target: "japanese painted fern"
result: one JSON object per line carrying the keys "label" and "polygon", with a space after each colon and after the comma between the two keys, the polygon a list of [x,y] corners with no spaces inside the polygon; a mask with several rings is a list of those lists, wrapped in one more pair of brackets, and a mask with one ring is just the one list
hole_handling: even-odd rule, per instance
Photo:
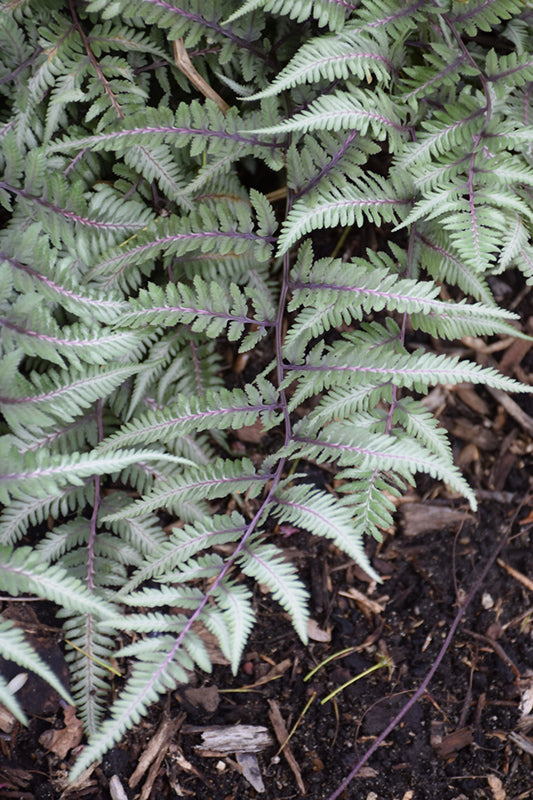
{"label": "japanese painted fern", "polygon": [[[72,672],[71,693],[86,724],[89,743],[74,768],[75,775],[114,744],[162,693],[187,677],[194,665],[210,670],[210,659],[198,622],[213,633],[235,670],[253,624],[252,581],[266,584],[306,640],[307,591],[273,535],[278,522],[330,539],[378,580],[364,552],[364,535],[378,536],[391,524],[392,498],[421,471],[444,481],[475,505],[474,494],[454,465],[446,437],[418,398],[435,385],[474,381],[510,391],[524,388],[490,368],[407,346],[406,325],[440,339],[516,333],[513,314],[496,307],[487,278],[511,266],[533,281],[533,127],[533,11],[520,0],[366,0],[362,3],[327,0],[251,0],[245,2],[126,0],[21,0],[4,4],[0,21],[1,160],[0,307],[1,369],[0,583],[4,594],[32,593],[58,603]],[[277,444],[264,460],[238,456],[228,444],[227,432],[259,423]],[[58,683],[13,626],[0,624],[0,651]],[[304,461],[336,464],[338,496],[310,484],[300,475]],[[133,660],[130,676],[106,716],[109,688],[107,664],[113,655]],[[352,227],[352,240],[377,244],[354,258],[333,251],[339,227]],[[227,347],[250,355],[245,380],[224,378]],[[6,684],[0,682],[0,699],[23,718]],[[136,634],[132,643],[116,653],[116,633]],[[454,287],[455,302],[440,300],[440,284]]]}

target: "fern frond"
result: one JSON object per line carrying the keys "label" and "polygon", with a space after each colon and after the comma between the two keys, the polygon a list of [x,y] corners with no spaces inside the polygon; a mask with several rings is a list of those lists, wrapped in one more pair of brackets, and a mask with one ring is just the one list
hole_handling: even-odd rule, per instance
{"label": "fern frond", "polygon": [[238,563],[245,574],[266,585],[269,589],[274,599],[280,603],[290,616],[295,629],[303,642],[307,643],[308,601],[309,597],[304,585],[297,576],[294,568],[283,556],[283,552],[272,544],[261,544],[249,540],[248,544],[241,551],[238,558]]}
{"label": "fern frond", "polygon": [[454,490],[465,496],[473,509],[477,508],[477,503],[473,492],[456,467],[430,452],[426,448],[404,436],[396,436],[354,429],[354,425],[332,422],[321,434],[319,439],[305,435],[305,426],[300,423],[302,429],[295,434],[295,445],[300,444],[298,452],[301,458],[311,458],[320,462],[336,460],[341,467],[356,467],[363,471],[380,470],[384,472],[392,472],[408,481],[419,471],[445,482]]}
{"label": "fern frond", "polygon": [[378,87],[370,93],[355,86],[348,92],[338,90],[318,98],[311,103],[308,108],[273,126],[256,130],[255,133],[272,135],[292,132],[305,133],[312,131],[333,131],[356,130],[360,136],[365,136],[369,133],[377,140],[389,139],[392,153],[400,148],[403,126],[399,108],[384,91]]}
{"label": "fern frond", "polygon": [[395,68],[386,40],[362,33],[360,29],[348,23],[340,33],[320,36],[305,43],[267,89],[244,99],[255,100],[275,95],[304,83],[318,84],[321,80],[332,82],[336,80],[355,78],[369,83],[373,80],[383,83],[388,83]]}
{"label": "fern frond", "polygon": [[[182,284],[168,284],[165,292],[154,284],[149,284],[147,289],[143,289],[135,300],[131,301],[131,310],[119,318],[118,323],[123,327],[139,328],[147,325],[173,327],[178,324],[189,324],[194,332],[202,332],[211,338],[217,338],[227,326],[227,335],[230,342],[240,338],[245,325],[253,325],[264,334],[266,328],[273,325],[273,320],[262,320],[260,314],[252,316],[247,309],[251,299],[236,284],[232,284],[225,291],[218,283],[208,283],[196,275],[192,287]],[[248,337],[247,347],[253,345],[258,337]],[[260,309],[260,299],[256,302]]]}
{"label": "fern frond", "polygon": [[479,365],[442,354],[438,355],[420,350],[412,354],[400,353],[384,348],[379,352],[354,350],[349,333],[340,342],[333,345],[329,352],[324,353],[322,347],[315,347],[308,356],[305,365],[292,365],[286,368],[293,374],[287,379],[287,383],[295,377],[315,382],[315,392],[320,385],[322,389],[337,385],[356,385],[360,382],[391,380],[396,385],[423,392],[431,385],[450,383],[452,384],[474,382],[481,383],[508,391],[533,391],[533,388],[526,387],[491,368],[484,368]]}
{"label": "fern frond", "polygon": [[513,15],[522,12],[522,5],[519,0],[493,0],[488,4],[479,0],[470,0],[466,3],[461,5],[461,9],[455,8],[455,12],[452,16],[453,23],[457,26],[458,30],[472,37],[476,36],[478,30],[485,31],[491,30],[494,25],[498,25],[501,21],[510,19]]}
{"label": "fern frond", "polygon": [[412,398],[402,398],[401,402],[396,404],[393,413],[393,426],[401,425],[410,437],[417,440],[425,447],[446,462],[451,463],[452,459],[451,446],[444,429],[440,427],[434,416],[424,408],[421,402]]}
{"label": "fern frond", "polygon": [[383,532],[390,528],[393,523],[393,514],[396,509],[390,495],[398,497],[401,493],[389,476],[384,475],[380,470],[374,469],[367,472],[347,469],[339,473],[339,491],[346,494],[345,502],[349,507],[353,515],[357,528],[361,535],[370,534],[378,541],[383,541]]}
{"label": "fern frond", "polygon": [[[133,518],[123,517],[110,523],[109,527],[124,541],[130,544],[140,554],[147,557],[157,552],[166,540],[166,536],[161,527],[159,519],[155,515]],[[127,499],[118,494],[109,494],[100,502],[100,517],[118,513],[130,503]]]}
{"label": "fern frond", "polygon": [[58,566],[52,566],[42,561],[41,555],[29,547],[20,547],[15,550],[1,546],[0,573],[0,582],[3,591],[17,597],[21,593],[28,592],[50,600],[67,609],[92,614],[99,618],[109,618],[117,615],[117,609],[90,591],[78,580],[69,576],[65,570]]}
{"label": "fern frond", "polygon": [[[14,309],[14,313],[0,318],[0,328],[3,328],[3,336],[7,347],[20,349],[29,356],[36,356],[63,367],[68,363],[78,367],[83,363],[102,365],[112,360],[123,359],[142,353],[146,343],[140,335],[134,331],[122,331],[112,332],[80,323],[60,328],[47,312],[37,308],[38,295],[33,298],[25,297],[25,302]],[[29,311],[33,317],[30,328],[24,318]]]}
{"label": "fern frond", "polygon": [[[222,636],[220,630],[216,628],[216,633],[222,651],[230,661],[233,673],[237,672],[246,643],[255,622],[255,615],[252,607],[250,591],[244,586],[225,578],[215,590],[214,595],[228,634]],[[212,624],[205,620],[206,624],[212,629]]]}
{"label": "fern frond", "polygon": [[184,218],[173,217],[153,224],[134,238],[135,243],[133,247],[126,248],[122,247],[110,252],[106,257],[92,268],[88,277],[94,280],[105,278],[114,282],[121,280],[124,272],[147,263],[149,272],[153,271],[153,259],[161,255],[170,256],[185,256],[191,252],[200,252],[205,255],[216,253],[224,255],[230,253],[238,255],[251,250],[259,263],[266,261],[270,256],[270,243],[253,231],[253,223],[250,216],[239,205],[235,205],[235,216],[224,214],[223,220],[219,219],[209,208],[204,208],[201,213],[195,212]]}
{"label": "fern frond", "polygon": [[[51,668],[47,665],[27,641],[21,629],[17,628],[10,620],[0,620],[0,652],[4,659],[15,661],[22,669],[30,670],[38,675],[55,689],[67,702],[72,703],[72,699],[68,691]],[[0,683],[0,701],[22,724],[27,724],[27,720],[15,697],[10,691],[6,682],[2,679]]]}
{"label": "fern frond", "polygon": [[51,371],[43,375],[34,372],[26,379],[19,375],[15,385],[19,392],[10,396],[0,395],[0,408],[6,419],[14,431],[29,425],[38,425],[42,427],[57,425],[58,415],[63,422],[69,423],[97,400],[104,397],[139,370],[138,366],[101,367],[90,367],[85,370],[73,369],[66,372]]}
{"label": "fern frond", "polygon": [[371,566],[363,548],[361,532],[354,522],[353,515],[349,508],[321,490],[305,485],[283,487],[276,496],[272,511],[280,521],[297,524],[315,535],[332,539],[337,546],[350,556],[377,582],[381,580]]}
{"label": "fern frond", "polygon": [[75,699],[77,710],[89,735],[94,735],[98,731],[107,710],[107,697],[109,689],[109,680],[112,669],[111,661],[114,657],[116,648],[113,639],[99,628],[99,620],[91,614],[71,615],[63,621],[63,632],[67,641],[66,659],[70,666],[72,693]]}
{"label": "fern frond", "polygon": [[318,193],[312,193],[296,202],[288,215],[279,238],[277,255],[282,255],[304,235],[314,230],[326,227],[357,225],[363,226],[365,218],[378,225],[384,222],[392,222],[402,214],[403,209],[409,202],[404,189],[397,188],[386,180],[376,175],[366,174],[354,177],[353,182],[338,190],[334,188]]}
{"label": "fern frond", "polygon": [[350,4],[338,3],[332,3],[327,0],[298,0],[294,3],[289,0],[246,0],[241,7],[226,20],[226,24],[231,23],[241,17],[258,9],[275,14],[286,15],[298,22],[306,22],[311,15],[320,27],[328,25],[333,30],[342,30]]}
{"label": "fern frond", "polygon": [[247,385],[244,390],[240,389],[229,390],[225,389],[209,390],[201,397],[181,396],[172,404],[160,410],[148,411],[123,427],[119,432],[103,442],[99,449],[103,452],[161,441],[167,441],[176,436],[182,436],[190,432],[214,429],[221,430],[230,427],[237,428],[247,425],[252,425],[260,415],[266,428],[271,427],[274,421],[272,416],[279,406],[277,393],[272,385],[264,381],[257,386]]}
{"label": "fern frond", "polygon": [[174,528],[168,541],[162,542],[156,551],[148,555],[143,566],[137,570],[120,591],[119,596],[130,592],[144,582],[158,577],[163,574],[173,570],[180,564],[184,563],[203,550],[223,544],[236,541],[244,532],[246,527],[245,521],[236,511],[227,516],[215,515],[191,524],[186,524],[183,529]]}
{"label": "fern frond", "polygon": [[164,692],[175,687],[179,682],[188,683],[187,669],[193,664],[181,646],[181,638],[177,639],[169,649],[153,653],[151,660],[139,661],[121,694],[111,707],[111,716],[100,725],[97,736],[94,736],[75,763],[70,775],[72,781],[92,762],[101,758],[123,735],[127,729],[138,723],[145,714],[149,706]]}
{"label": "fern frond", "polygon": [[259,491],[270,476],[257,474],[248,458],[234,461],[219,459],[212,464],[192,469],[185,470],[182,476],[169,478],[165,483],[164,488],[152,490],[142,499],[131,504],[127,511],[105,517],[103,522],[110,522],[125,516],[134,516],[147,513],[159,508],[164,508],[179,515],[182,502],[197,499],[212,499],[236,492],[250,491],[253,495]]}
{"label": "fern frond", "polygon": [[0,515],[0,545],[13,545],[24,535],[28,527],[37,525],[50,517],[55,519],[60,516],[64,517],[76,509],[84,506],[86,502],[91,502],[93,488],[92,486],[66,487],[57,493],[49,494],[44,497],[35,497],[31,494],[20,493],[20,497],[11,501],[2,511]]}
{"label": "fern frond", "polygon": [[[27,452],[17,465],[13,452],[9,453],[9,441],[2,442],[8,453],[7,458],[2,459],[6,465],[6,469],[19,469],[15,472],[8,472],[0,475],[0,497],[3,502],[8,502],[9,497],[18,498],[30,492],[40,496],[57,492],[67,483],[81,486],[83,479],[96,474],[113,473],[139,461],[139,453],[135,451],[122,451],[118,454],[74,453],[65,455],[51,456],[47,451]],[[191,465],[189,460],[167,453],[144,451],[141,457],[146,460],[154,459],[182,465]]]}

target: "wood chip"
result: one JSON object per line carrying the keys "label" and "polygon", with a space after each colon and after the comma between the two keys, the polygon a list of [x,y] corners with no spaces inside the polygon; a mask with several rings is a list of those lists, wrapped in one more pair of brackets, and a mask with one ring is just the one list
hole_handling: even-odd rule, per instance
{"label": "wood chip", "polygon": [[460,384],[455,388],[456,393],[463,403],[480,415],[481,417],[485,417],[490,414],[490,410],[487,404],[477,393],[473,386],[470,384]]}
{"label": "wood chip", "polygon": [[529,434],[533,436],[533,418],[528,415],[512,398],[503,391],[494,387],[486,386],[485,388],[513,419]]}
{"label": "wood chip", "polygon": [[416,503],[405,504],[401,508],[401,513],[404,527],[403,529],[404,535],[411,538],[423,533],[437,530],[441,531],[467,521],[473,521],[474,517],[466,511],[436,504]]}
{"label": "wood chip", "polygon": [[208,754],[213,755],[248,752],[259,752],[273,745],[273,740],[267,728],[262,726],[236,724],[225,726],[183,726],[183,733],[202,733],[202,744],[195,747],[196,751],[201,755]]}
{"label": "wood chip", "polygon": [[66,798],[78,798],[84,796],[90,788],[96,786],[96,781],[91,779],[92,773],[96,770],[99,765],[99,762],[94,762],[72,782],[68,782],[68,776],[65,776],[65,783],[61,782],[65,787],[58,800],[66,800]]}
{"label": "wood chip", "polygon": [[337,592],[339,595],[345,597],[355,600],[358,605],[361,605],[370,611],[375,614],[381,614],[384,610],[384,606],[377,602],[369,598],[363,593],[354,587],[350,587],[346,590]]}
{"label": "wood chip", "polygon": [[468,727],[464,727],[453,732],[444,737],[441,744],[436,749],[438,754],[441,758],[445,758],[457,752],[463,748],[472,744],[474,740],[474,733],[472,728]]}
{"label": "wood chip", "polygon": [[120,780],[117,775],[113,775],[109,783],[109,789],[112,800],[128,800],[128,797],[124,789]]}
{"label": "wood chip", "polygon": [[447,428],[451,434],[467,442],[475,444],[480,451],[493,451],[497,449],[500,443],[499,439],[494,432],[479,424],[475,425],[469,420],[462,417],[454,418],[451,426],[448,422]]}
{"label": "wood chip", "polygon": [[502,559],[498,558],[497,562],[507,573],[525,586],[529,591],[533,591],[533,581],[525,575],[509,565],[505,562]]}
{"label": "wood chip", "polygon": [[184,714],[172,719],[165,716],[157,731],[149,742],[142,754],[135,770],[128,780],[130,788],[135,788],[142,778],[153,762],[158,760],[160,754],[162,754],[159,764],[160,764],[165,755],[171,741],[177,731],[185,718]]}
{"label": "wood chip", "polygon": [[520,734],[515,732],[510,732],[509,737],[513,743],[519,747],[522,751],[530,755],[533,755],[533,741],[530,739]]}
{"label": "wood chip", "polygon": [[494,800],[506,800],[506,794],[501,779],[494,775],[488,775],[487,778],[488,783],[493,794]]}
{"label": "wood chip", "polygon": [[288,742],[289,735],[278,706],[276,702],[272,700],[268,700],[270,708],[269,717],[280,745],[281,745],[283,754],[295,777],[299,790],[302,795],[306,795],[306,788],[302,778],[300,769]]}
{"label": "wood chip", "polygon": [[[499,365],[499,370],[504,374],[509,376],[513,374],[533,345],[532,341],[521,339],[516,339],[506,351],[500,360]],[[526,331],[529,335],[533,335],[533,316],[527,320],[525,327]]]}

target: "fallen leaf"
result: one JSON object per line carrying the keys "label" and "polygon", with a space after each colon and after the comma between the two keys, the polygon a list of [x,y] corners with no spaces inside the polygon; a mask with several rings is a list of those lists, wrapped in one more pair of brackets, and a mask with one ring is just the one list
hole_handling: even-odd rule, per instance
{"label": "fallen leaf", "polygon": [[255,754],[246,752],[242,753],[238,752],[235,754],[237,762],[241,768],[244,776],[252,786],[258,793],[263,793],[265,789],[258,761]]}
{"label": "fallen leaf", "polygon": [[220,700],[218,690],[216,686],[211,686],[198,688],[188,687],[184,690],[184,695],[187,701],[193,706],[197,708],[202,708],[209,713],[213,713],[217,710]]}
{"label": "fallen leaf", "polygon": [[51,729],[43,732],[39,738],[39,743],[46,749],[52,752],[62,759],[65,759],[70,750],[79,745],[83,736],[83,726],[81,721],[76,717],[75,708],[67,705],[64,709],[64,717],[65,727],[61,729]]}
{"label": "fallen leaf", "polygon": [[243,442],[256,444],[260,442],[265,433],[265,429],[261,420],[259,419],[251,425],[241,427],[237,429],[233,429],[234,434],[239,440]]}
{"label": "fallen leaf", "polygon": [[466,727],[457,730],[444,737],[442,743],[436,748],[438,754],[441,758],[445,758],[457,752],[463,748],[472,744],[474,740],[473,731],[471,727]]}
{"label": "fallen leaf", "polygon": [[519,684],[521,699],[519,705],[519,710],[522,718],[530,714],[533,709],[533,676],[529,670],[528,670],[524,676],[520,679]]}
{"label": "fallen leaf", "polygon": [[325,643],[329,643],[331,640],[331,628],[329,625],[327,629],[321,629],[318,624],[314,619],[309,619],[307,625],[307,632],[310,639],[314,641]]}

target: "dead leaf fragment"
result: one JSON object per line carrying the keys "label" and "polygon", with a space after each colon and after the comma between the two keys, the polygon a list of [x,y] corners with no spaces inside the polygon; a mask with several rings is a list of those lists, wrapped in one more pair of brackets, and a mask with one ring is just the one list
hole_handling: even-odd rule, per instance
{"label": "dead leaf fragment", "polygon": [[325,643],[329,643],[331,640],[331,625],[326,629],[321,629],[317,622],[313,619],[309,619],[307,625],[307,632],[310,639],[314,641]]}
{"label": "dead leaf fragment", "polygon": [[465,727],[457,730],[444,737],[440,746],[436,748],[438,754],[441,758],[445,758],[457,752],[463,748],[472,744],[474,740],[473,729],[469,727]]}
{"label": "dead leaf fragment", "polygon": [[365,594],[354,587],[350,587],[344,591],[339,591],[339,595],[345,597],[353,599],[362,610],[366,609],[377,615],[381,614],[385,609],[383,605],[369,598]]}
{"label": "dead leaf fragment", "polygon": [[39,743],[46,749],[52,752],[60,758],[65,759],[70,750],[78,746],[82,740],[83,734],[83,723],[76,717],[75,708],[71,706],[67,706],[64,710],[64,717],[65,727],[58,730],[52,729],[44,731],[39,738]]}
{"label": "dead leaf fragment", "polygon": [[10,734],[14,729],[17,721],[13,714],[6,708],[2,705],[0,705],[0,729],[5,733]]}
{"label": "dead leaf fragment", "polygon": [[202,688],[187,687],[184,691],[184,696],[191,705],[197,708],[202,708],[206,711],[211,714],[215,712],[219,705],[220,699],[217,686],[211,685],[213,686],[201,687]]}
{"label": "dead leaf fragment", "polygon": [[522,718],[529,715],[533,709],[533,674],[529,669],[525,676],[519,680],[519,685],[521,696],[519,706],[519,710]]}
{"label": "dead leaf fragment", "polygon": [[265,792],[265,788],[257,758],[254,753],[237,753],[235,754],[237,762],[241,768],[243,775],[257,792],[261,793]]}
{"label": "dead leaf fragment", "polygon": [[494,800],[506,800],[506,794],[501,780],[497,776],[493,775],[487,776],[487,780],[493,794]]}
{"label": "dead leaf fragment", "polygon": [[257,444],[259,443],[265,434],[265,429],[262,422],[259,418],[256,422],[251,425],[243,426],[238,429],[233,429],[234,434],[240,441],[248,443]]}

